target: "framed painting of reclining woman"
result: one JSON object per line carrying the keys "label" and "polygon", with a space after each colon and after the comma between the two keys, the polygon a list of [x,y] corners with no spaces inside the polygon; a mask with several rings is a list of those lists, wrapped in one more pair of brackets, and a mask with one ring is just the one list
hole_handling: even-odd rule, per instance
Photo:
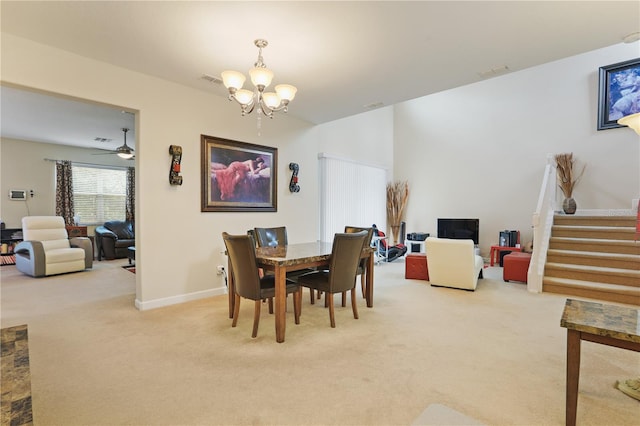
{"label": "framed painting of reclining woman", "polygon": [[273,212],[277,211],[277,148],[269,147],[204,135],[201,135],[201,165],[202,185],[201,192],[201,212],[246,211],[254,211]]}

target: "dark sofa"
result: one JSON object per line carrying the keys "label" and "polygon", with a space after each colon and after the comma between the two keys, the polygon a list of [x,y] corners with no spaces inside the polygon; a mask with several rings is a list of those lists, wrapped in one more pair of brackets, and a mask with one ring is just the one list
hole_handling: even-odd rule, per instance
{"label": "dark sofa", "polygon": [[108,260],[128,257],[128,247],[135,246],[135,230],[134,223],[130,221],[108,221],[102,226],[98,226],[95,230],[95,237],[98,256],[98,260],[102,260],[102,255]]}

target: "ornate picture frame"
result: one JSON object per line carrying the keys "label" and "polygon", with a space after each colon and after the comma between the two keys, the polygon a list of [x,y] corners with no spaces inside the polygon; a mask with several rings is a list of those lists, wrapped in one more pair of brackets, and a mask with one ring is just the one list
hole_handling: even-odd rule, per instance
{"label": "ornate picture frame", "polygon": [[201,135],[201,212],[277,212],[277,148],[263,146],[205,135]]}
{"label": "ornate picture frame", "polygon": [[597,130],[603,130],[622,127],[617,121],[620,117],[640,112],[640,58],[634,59],[602,67],[599,68],[598,124]]}

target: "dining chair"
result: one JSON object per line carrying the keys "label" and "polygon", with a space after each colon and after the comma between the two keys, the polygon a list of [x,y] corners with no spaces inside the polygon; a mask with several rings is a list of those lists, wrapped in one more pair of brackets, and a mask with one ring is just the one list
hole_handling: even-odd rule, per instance
{"label": "dining chair", "polygon": [[254,228],[254,234],[257,243],[259,247],[270,247],[285,246],[288,244],[287,237],[286,227],[282,226],[283,227],[263,228],[258,227]]}
{"label": "dining chair", "polygon": [[340,293],[351,290],[351,298],[353,314],[355,319],[359,319],[357,309],[355,287],[356,274],[360,259],[367,237],[367,231],[363,231],[355,233],[337,233],[334,237],[331,256],[328,270],[321,270],[305,274],[298,277],[298,284],[312,290],[319,290],[325,293],[325,305],[329,307],[330,323],[332,328],[335,328],[335,321],[333,297],[334,293]]}
{"label": "dining chair", "polygon": [[[373,235],[373,227],[365,227],[345,226],[344,233],[354,233],[363,231],[367,231],[367,235],[364,247],[368,247],[371,246],[372,239]],[[367,259],[361,259],[358,266],[357,273],[361,278],[361,285],[362,295],[364,299],[366,297],[365,290],[365,277],[366,265]],[[346,304],[346,292],[344,292],[342,298],[342,306],[344,307]]]}
{"label": "dining chair", "polygon": [[[253,231],[253,236],[254,236],[258,247],[282,247],[288,245],[287,231],[285,226],[280,227],[266,228],[255,227]],[[313,268],[309,268],[301,270],[287,272],[287,279],[296,282],[298,277],[303,274],[315,271]],[[311,291],[310,298],[311,305],[315,303],[314,293]]]}
{"label": "dining chair", "polygon": [[[246,298],[255,301],[254,314],[254,319],[252,337],[256,338],[260,317],[262,300],[275,298],[275,280],[273,275],[268,275],[260,278],[255,253],[255,243],[249,235],[232,235],[222,232],[224,242],[231,265],[235,287],[233,320],[232,327],[236,327],[238,319],[240,303],[241,298]],[[298,325],[301,312],[301,287],[287,279],[286,288],[287,295],[293,292],[294,315],[296,324]]]}

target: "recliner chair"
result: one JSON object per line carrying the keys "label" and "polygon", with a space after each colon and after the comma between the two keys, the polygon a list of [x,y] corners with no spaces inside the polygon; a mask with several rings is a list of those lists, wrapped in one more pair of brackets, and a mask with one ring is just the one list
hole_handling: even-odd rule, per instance
{"label": "recliner chair", "polygon": [[34,277],[39,277],[78,271],[82,271],[88,268],[92,268],[93,258],[93,246],[88,237],[76,237],[69,239],[63,218],[59,216],[29,216],[22,219],[23,241],[17,244],[15,248],[16,266],[19,271]]}
{"label": "recliner chair", "polygon": [[95,230],[95,236],[98,260],[102,260],[103,254],[105,259],[110,260],[118,258],[124,258],[128,256],[128,247],[135,246],[135,232],[134,223],[130,221],[124,221],[115,220],[105,222],[103,226],[98,226]]}

